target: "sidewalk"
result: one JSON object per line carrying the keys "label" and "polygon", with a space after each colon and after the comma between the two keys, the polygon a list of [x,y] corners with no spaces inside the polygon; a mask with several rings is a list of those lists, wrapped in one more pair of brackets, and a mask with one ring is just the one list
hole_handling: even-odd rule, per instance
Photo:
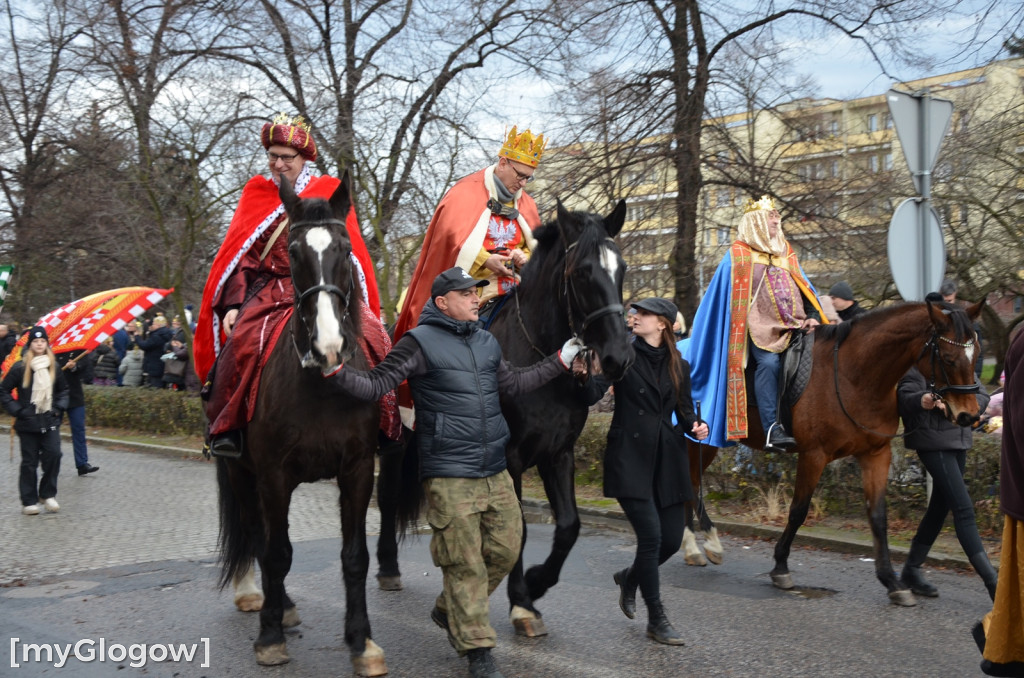
{"label": "sidewalk", "polygon": [[[834,534],[835,530],[804,526],[797,532],[793,547],[803,546],[826,549],[873,559],[873,544],[870,538],[854,534],[843,536]],[[117,437],[94,435],[86,435],[90,443],[128,450],[157,453],[182,458],[202,458],[202,453],[198,444],[194,446],[178,446],[149,443]],[[713,518],[720,533],[743,537],[754,537],[776,542],[782,533],[784,528],[752,522],[729,521]],[[631,531],[629,524],[621,510],[580,505],[578,509],[584,525],[623,531]],[[533,496],[525,496],[522,501],[523,508],[531,522],[550,523],[554,520],[548,500]],[[962,552],[940,551],[937,543],[928,556],[929,565],[943,567],[970,568],[969,562]],[[898,570],[908,551],[906,547],[890,544],[890,551],[895,561],[894,568]],[[62,427],[62,438],[69,440],[70,434],[66,427]],[[0,423],[0,431],[8,431],[10,427]],[[993,556],[993,563],[998,567],[998,558]]]}

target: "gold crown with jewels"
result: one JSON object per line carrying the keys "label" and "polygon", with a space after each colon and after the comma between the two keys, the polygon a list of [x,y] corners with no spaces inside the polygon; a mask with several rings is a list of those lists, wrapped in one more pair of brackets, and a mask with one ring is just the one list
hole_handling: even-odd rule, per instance
{"label": "gold crown with jewels", "polygon": [[536,168],[539,163],[545,149],[546,141],[542,133],[534,136],[530,130],[526,130],[519,134],[517,128],[513,126],[499,151],[498,156]]}
{"label": "gold crown with jewels", "polygon": [[748,201],[744,208],[744,212],[747,213],[760,210],[776,210],[777,208],[772,198],[767,195],[763,195],[760,199],[756,201],[752,199]]}

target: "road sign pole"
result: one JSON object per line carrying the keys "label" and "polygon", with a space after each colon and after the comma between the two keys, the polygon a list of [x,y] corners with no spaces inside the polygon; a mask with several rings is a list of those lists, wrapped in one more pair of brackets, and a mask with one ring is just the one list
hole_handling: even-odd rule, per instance
{"label": "road sign pole", "polygon": [[929,113],[930,97],[929,90],[925,89],[921,95],[919,109],[920,158],[919,181],[921,196],[922,207],[919,211],[919,231],[921,235],[922,248],[918,255],[920,258],[921,290],[927,290],[932,276],[929,258],[925,253],[930,251],[928,220],[930,204],[931,166],[928,156],[928,150],[926,141],[929,137]]}

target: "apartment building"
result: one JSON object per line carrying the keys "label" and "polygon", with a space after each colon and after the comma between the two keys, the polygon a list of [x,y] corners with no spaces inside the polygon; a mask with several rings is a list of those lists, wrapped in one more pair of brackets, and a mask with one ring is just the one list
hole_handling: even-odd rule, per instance
{"label": "apartment building", "polygon": [[[781,199],[786,232],[810,278],[820,290],[844,278],[866,299],[895,298],[885,241],[892,213],[901,201],[915,194],[887,103],[885,90],[852,100],[797,99],[769,109],[751,110],[706,120],[702,131],[703,174],[695,248],[697,282],[703,291],[733,238],[745,201],[765,191]],[[955,113],[933,174],[933,203],[939,213],[948,252],[947,275],[962,281],[960,286],[990,292],[1024,283],[1021,224],[1024,208],[1024,59],[998,60],[983,67],[894,84],[893,88],[953,100]],[[585,144],[549,149],[535,193],[543,205],[551,205],[556,194],[571,208],[604,208],[609,196],[628,199],[629,211],[620,241],[630,268],[626,283],[626,298],[675,293],[667,265],[676,233],[676,195],[669,137],[654,137],[631,143]]]}

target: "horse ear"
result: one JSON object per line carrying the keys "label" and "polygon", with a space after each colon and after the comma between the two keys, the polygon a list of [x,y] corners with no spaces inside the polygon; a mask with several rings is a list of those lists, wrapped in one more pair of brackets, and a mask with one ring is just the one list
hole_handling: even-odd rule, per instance
{"label": "horse ear", "polygon": [[330,197],[329,203],[336,218],[344,222],[350,210],[352,203],[351,197],[352,191],[352,183],[351,176],[347,168],[341,176],[339,185]]}
{"label": "horse ear", "polygon": [[287,177],[282,174],[280,176],[279,196],[284,206],[287,213],[291,214],[293,210],[299,202],[299,199],[295,192],[292,184]]}
{"label": "horse ear", "polygon": [[557,215],[556,224],[564,247],[570,243],[566,230],[566,227],[573,219],[572,215],[564,206],[559,198],[556,198],[556,211]]}
{"label": "horse ear", "polygon": [[626,200],[620,200],[611,214],[605,220],[605,227],[609,237],[614,238],[620,231],[624,223],[626,214]]}
{"label": "horse ear", "polygon": [[970,306],[968,306],[965,310],[968,316],[972,321],[976,320],[980,315],[983,308],[986,302],[983,297],[982,300]]}

